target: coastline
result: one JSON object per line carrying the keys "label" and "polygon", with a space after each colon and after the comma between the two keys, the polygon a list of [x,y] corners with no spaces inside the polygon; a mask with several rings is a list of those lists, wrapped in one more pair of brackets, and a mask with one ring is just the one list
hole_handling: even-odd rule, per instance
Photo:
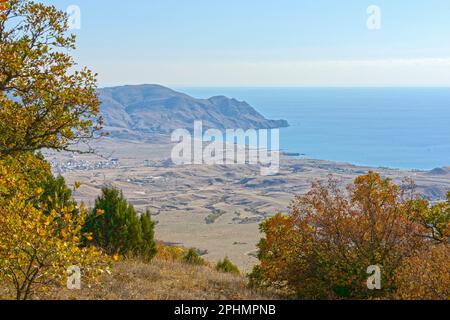
{"label": "coastline", "polygon": [[398,168],[402,170],[431,170],[438,167],[449,166],[450,146],[448,138],[450,135],[448,102],[450,98],[450,90],[446,88],[422,87],[411,88],[399,87],[334,87],[296,87],[292,88],[280,87],[223,87],[212,88],[193,88],[185,87],[180,90],[196,97],[201,98],[220,93],[237,99],[246,101],[267,118],[283,118],[289,121],[290,127],[280,129],[280,148],[287,152],[306,154],[308,158],[332,160],[339,162],[347,161],[360,166]]}
{"label": "coastline", "polygon": [[[72,162],[72,166],[61,172],[70,186],[76,181],[81,182],[81,187],[74,194],[76,200],[84,202],[91,207],[102,186],[113,185],[123,190],[126,197],[139,211],[150,210],[156,223],[156,236],[158,240],[179,243],[186,247],[195,247],[206,253],[204,257],[213,262],[228,256],[244,270],[249,271],[256,261],[256,243],[260,240],[259,223],[278,212],[288,213],[290,203],[294,196],[308,191],[313,181],[328,179],[330,174],[337,178],[343,188],[356,177],[370,170],[374,170],[400,184],[406,177],[416,180],[418,192],[433,201],[445,198],[446,193],[450,188],[450,171],[437,174],[428,172],[366,167],[331,161],[281,156],[279,174],[272,176],[261,176],[259,166],[243,165],[216,166],[202,165],[174,166],[170,160],[171,145],[164,141],[153,143],[138,141],[120,141],[107,138],[98,142],[96,146],[100,154],[107,155],[119,161],[116,167],[101,166],[95,167],[95,163],[107,161],[95,155],[73,155],[61,153],[46,152],[47,159],[54,164]],[[80,166],[90,164],[92,168]]]}

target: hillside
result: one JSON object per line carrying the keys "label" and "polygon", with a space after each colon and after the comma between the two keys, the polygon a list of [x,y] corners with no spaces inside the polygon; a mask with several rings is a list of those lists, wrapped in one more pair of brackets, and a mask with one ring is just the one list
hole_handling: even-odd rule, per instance
{"label": "hillside", "polygon": [[106,274],[100,279],[100,283],[90,288],[84,287],[80,290],[54,289],[45,296],[34,297],[37,299],[88,300],[215,300],[264,300],[276,298],[269,294],[248,289],[247,280],[244,276],[237,276],[218,272],[208,266],[197,266],[177,261],[169,261],[156,257],[152,262],[146,263],[135,260],[129,260],[116,263],[111,275]]}
{"label": "hillside", "polygon": [[266,129],[284,127],[290,125],[284,120],[268,120],[247,103],[221,96],[212,97],[208,99],[196,99],[187,95],[159,85],[139,85],[137,86],[125,86],[99,89],[99,97],[102,101],[101,108],[101,113],[105,121],[105,130],[109,132],[112,137],[125,138],[144,138],[150,134],[168,134],[177,128],[192,129],[194,121],[199,120],[203,121],[204,128],[214,128],[223,130],[228,128],[257,129]]}

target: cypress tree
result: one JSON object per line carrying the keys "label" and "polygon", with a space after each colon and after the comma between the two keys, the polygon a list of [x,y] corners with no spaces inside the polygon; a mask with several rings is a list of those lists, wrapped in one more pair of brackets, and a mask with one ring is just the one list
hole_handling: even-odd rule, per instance
{"label": "cypress tree", "polygon": [[154,224],[151,219],[151,215],[148,211],[139,218],[132,204],[131,206],[124,197],[122,192],[116,188],[102,188],[102,194],[96,199],[94,207],[86,221],[84,231],[88,233],[92,233],[92,244],[102,248],[110,254],[133,255],[137,255],[147,260],[153,258],[156,253],[156,246],[154,238]]}
{"label": "cypress tree", "polygon": [[154,239],[154,223],[151,219],[151,214],[148,210],[146,213],[142,214],[140,218],[140,222],[142,229],[142,236],[143,244],[141,248],[141,255],[146,259],[152,259],[156,254],[156,243]]}

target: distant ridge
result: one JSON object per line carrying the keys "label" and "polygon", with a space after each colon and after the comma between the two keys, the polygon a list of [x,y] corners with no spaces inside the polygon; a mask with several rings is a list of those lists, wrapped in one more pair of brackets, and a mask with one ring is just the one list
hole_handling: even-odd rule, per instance
{"label": "distant ridge", "polygon": [[431,175],[446,175],[450,172],[450,168],[448,167],[445,167],[441,168],[436,168],[432,170],[428,171],[428,174]]}
{"label": "distant ridge", "polygon": [[268,120],[247,103],[222,96],[217,96],[206,99],[197,99],[190,96],[159,85],[138,85],[103,88],[98,90],[101,105],[100,109],[105,121],[105,130],[109,132],[112,137],[135,139],[143,138],[151,134],[168,134],[179,128],[192,129],[194,121],[199,120],[203,121],[204,128],[214,128],[223,130],[229,128],[256,129],[268,129],[285,127],[290,126],[286,120]]}

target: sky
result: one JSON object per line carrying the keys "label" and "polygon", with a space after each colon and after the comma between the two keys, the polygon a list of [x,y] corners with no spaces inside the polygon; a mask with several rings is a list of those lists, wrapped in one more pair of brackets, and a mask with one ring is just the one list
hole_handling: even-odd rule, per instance
{"label": "sky", "polygon": [[105,86],[129,84],[156,83],[169,86],[450,86],[450,0],[411,1],[407,0],[257,0],[78,0],[44,0],[65,11],[72,4],[80,9],[80,29],[71,30],[77,35],[77,50],[73,53],[80,66],[88,66],[99,74],[100,85]]}

